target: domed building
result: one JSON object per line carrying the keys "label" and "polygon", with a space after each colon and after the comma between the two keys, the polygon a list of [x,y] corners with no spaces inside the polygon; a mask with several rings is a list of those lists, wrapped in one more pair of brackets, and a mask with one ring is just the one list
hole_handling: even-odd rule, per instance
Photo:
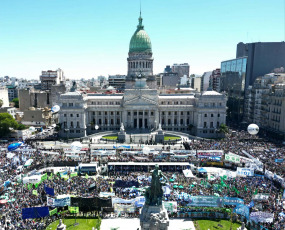
{"label": "domed building", "polygon": [[[156,130],[160,123],[163,130],[187,132],[202,137],[216,137],[218,128],[220,124],[225,123],[226,115],[226,99],[225,95],[210,91],[211,92],[180,94],[159,94],[156,85],[156,81],[153,75],[153,69],[152,46],[151,41],[142,24],[142,18],[140,14],[138,27],[130,39],[128,56],[127,60],[128,64],[128,71],[126,79],[124,94],[94,94],[90,93],[80,98],[73,93],[62,94],[60,100],[59,123],[61,123],[62,128],[59,134],[62,137],[81,137],[92,134],[99,131],[119,130],[122,122],[127,132],[135,129]],[[99,127],[97,131],[94,126]]]}
{"label": "domed building", "polygon": [[127,60],[128,62],[128,72],[126,80],[126,89],[134,88],[135,80],[137,78],[146,78],[148,87],[154,89],[156,88],[156,83],[155,78],[153,75],[153,67],[152,48],[151,41],[148,35],[144,29],[142,22],[143,20],[140,13],[139,22],[136,30],[131,38],[129,46],[129,51]]}

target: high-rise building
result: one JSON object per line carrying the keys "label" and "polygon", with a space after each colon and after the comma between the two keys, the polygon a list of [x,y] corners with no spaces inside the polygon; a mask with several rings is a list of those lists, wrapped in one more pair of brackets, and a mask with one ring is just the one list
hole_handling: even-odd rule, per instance
{"label": "high-rise building", "polygon": [[201,92],[206,91],[208,90],[209,86],[210,77],[212,73],[212,71],[207,71],[209,72],[204,72],[203,76],[202,74],[201,82],[201,86],[200,90]]}
{"label": "high-rise building", "polygon": [[218,67],[217,69],[212,71],[212,73],[210,77],[209,87],[213,90],[219,92],[220,90],[220,79],[221,75],[220,70]]}
{"label": "high-rise building", "polygon": [[61,83],[60,82],[65,80],[64,74],[62,70],[60,69],[59,69],[55,71],[50,70],[46,71],[42,71],[42,74],[40,75],[41,85],[41,89],[44,90],[50,90],[52,85],[56,85]]}
{"label": "high-rise building", "polygon": [[246,43],[241,42],[237,44],[236,57],[237,58],[247,57],[247,69],[245,79],[245,89],[250,85],[252,85],[257,77],[263,76],[268,73],[272,73],[275,68],[285,67],[285,42],[266,42]]}
{"label": "high-rise building", "polygon": [[180,78],[184,76],[185,74],[188,78],[189,77],[190,71],[190,67],[188,63],[185,63],[181,64],[173,64],[172,67],[172,72],[173,72],[177,73]]}
{"label": "high-rise building", "polygon": [[109,86],[112,86],[116,88],[116,89],[120,89],[120,90],[125,88],[126,75],[120,75],[116,74],[118,75],[109,75],[108,80]]}

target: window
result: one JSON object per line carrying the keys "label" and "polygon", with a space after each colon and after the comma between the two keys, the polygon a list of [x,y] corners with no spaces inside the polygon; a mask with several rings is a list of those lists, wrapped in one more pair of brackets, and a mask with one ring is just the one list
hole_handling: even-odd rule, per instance
{"label": "window", "polygon": [[105,115],[107,115],[107,112],[105,112]]}
{"label": "window", "polygon": [[73,122],[71,121],[70,123],[70,127],[73,128]]}
{"label": "window", "polygon": [[69,107],[73,107],[73,103],[69,103]]}
{"label": "window", "polygon": [[207,117],[207,114],[204,114],[204,117]]}
{"label": "window", "polygon": [[99,115],[101,115],[101,111],[99,111]]}
{"label": "window", "polygon": [[154,114],[154,112],[151,112],[151,116],[155,115]]}
{"label": "window", "polygon": [[128,116],[132,115],[130,114],[132,113],[128,112]]}
{"label": "window", "polygon": [[183,119],[180,119],[180,123],[182,126],[183,122]]}
{"label": "window", "polygon": [[78,107],[79,107],[79,103],[75,103],[75,106]]}
{"label": "window", "polygon": [[168,119],[168,125],[172,124],[171,123],[171,119]]}
{"label": "window", "polygon": [[121,124],[120,123],[120,119],[117,119],[117,125]]}
{"label": "window", "polygon": [[181,115],[183,115],[183,112],[181,112]]}
{"label": "window", "polygon": [[111,112],[111,115],[113,115],[113,112]]}
{"label": "window", "polygon": [[207,128],[207,122],[204,122],[204,128]]}
{"label": "window", "polygon": [[80,128],[80,123],[81,122],[77,121],[77,128]]}
{"label": "window", "polygon": [[162,115],[165,115],[164,111],[163,113],[162,111]]}
{"label": "window", "polygon": [[175,112],[175,115],[177,115],[177,112]]}
{"label": "window", "polygon": [[70,114],[70,117],[73,117],[73,114]]}
{"label": "window", "polygon": [[221,123],[217,122],[217,128],[221,125],[219,124]]}
{"label": "window", "polygon": [[[148,114],[148,112],[145,112],[146,117]],[[164,112],[163,111],[163,113],[164,113]]]}
{"label": "window", "polygon": [[95,112],[91,113],[94,115],[95,115]]}
{"label": "window", "polygon": [[74,130],[70,130],[70,133],[74,133]]}
{"label": "window", "polygon": [[76,130],[76,133],[80,133],[80,130]]}
{"label": "window", "polygon": [[217,114],[218,117],[220,117],[220,114]]}
{"label": "window", "polygon": [[143,115],[143,112],[139,112],[139,115]]}
{"label": "window", "polygon": [[171,112],[168,112],[168,115],[171,115]]}
{"label": "window", "polygon": [[117,116],[118,115],[121,113],[117,112]]}
{"label": "window", "polygon": [[210,122],[210,128],[213,128],[213,122]]}
{"label": "window", "polygon": [[190,115],[190,112],[188,110],[187,115]]}
{"label": "window", "polygon": [[214,117],[213,113],[212,115],[211,113],[211,117]]}
{"label": "window", "polygon": [[63,103],[63,107],[67,107],[67,103]]}
{"label": "window", "polygon": [[134,115],[137,115],[137,112],[134,112]]}
{"label": "window", "polygon": [[65,118],[67,114],[64,114],[64,116]]}

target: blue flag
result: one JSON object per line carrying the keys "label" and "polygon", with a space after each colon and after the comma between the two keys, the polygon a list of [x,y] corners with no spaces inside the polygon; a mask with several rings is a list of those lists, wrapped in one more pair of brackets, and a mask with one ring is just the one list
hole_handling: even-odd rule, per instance
{"label": "blue flag", "polygon": [[248,208],[252,208],[254,205],[254,201],[251,201],[249,205],[248,204]]}
{"label": "blue flag", "polygon": [[22,211],[22,219],[30,219],[41,218],[47,216],[49,216],[49,208],[47,207],[34,207],[30,208],[23,208]]}
{"label": "blue flag", "polygon": [[53,196],[54,196],[54,189],[53,188],[45,187],[47,186],[44,187],[46,194]]}

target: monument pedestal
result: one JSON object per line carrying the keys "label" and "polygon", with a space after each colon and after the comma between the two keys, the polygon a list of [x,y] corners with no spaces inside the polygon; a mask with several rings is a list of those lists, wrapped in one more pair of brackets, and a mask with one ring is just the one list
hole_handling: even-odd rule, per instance
{"label": "monument pedestal", "polygon": [[126,138],[126,134],[123,123],[121,123],[120,132],[118,132],[118,142],[123,143],[125,142]]}
{"label": "monument pedestal", "polygon": [[161,124],[159,124],[159,127],[157,133],[155,135],[155,142],[158,143],[164,143],[164,136],[165,136],[163,131],[161,127]]}
{"label": "monument pedestal", "polygon": [[140,216],[140,220],[141,230],[167,230],[169,226],[169,220],[167,212],[163,205],[157,206],[144,205],[141,212]]}

